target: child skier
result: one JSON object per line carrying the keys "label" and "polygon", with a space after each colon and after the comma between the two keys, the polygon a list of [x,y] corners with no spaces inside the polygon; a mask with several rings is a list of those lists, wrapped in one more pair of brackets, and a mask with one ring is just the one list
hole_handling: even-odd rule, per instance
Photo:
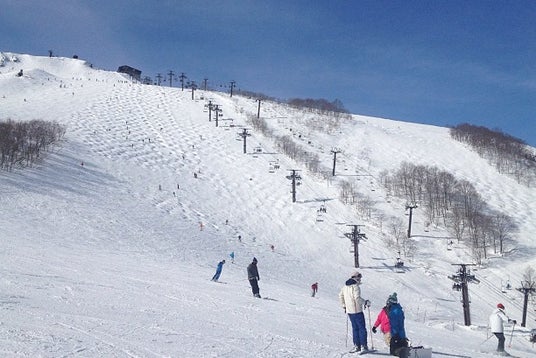
{"label": "child skier", "polygon": [[372,330],[375,334],[377,331],[377,327],[380,327],[380,329],[384,336],[384,341],[389,348],[391,339],[390,329],[390,325],[388,315],[388,310],[387,306],[384,306],[381,310],[377,317],[377,318],[372,328]]}

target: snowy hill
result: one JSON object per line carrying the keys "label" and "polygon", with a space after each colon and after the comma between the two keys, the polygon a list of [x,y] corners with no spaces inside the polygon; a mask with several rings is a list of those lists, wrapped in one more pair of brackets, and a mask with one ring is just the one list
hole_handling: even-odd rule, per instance
{"label": "snowy hill", "polygon": [[[319,157],[323,166],[331,168],[331,148],[340,148],[336,177],[326,180],[311,174],[300,164],[280,153],[273,140],[250,128],[246,116],[258,113],[255,99],[197,90],[194,101],[190,90],[136,84],[122,74],[94,69],[81,60],[0,53],[0,120],[55,120],[67,127],[66,138],[35,167],[0,173],[2,208],[0,304],[0,355],[7,357],[338,357],[348,351],[347,320],[336,295],[354,268],[349,239],[344,236],[355,223],[368,238],[359,245],[363,296],[371,300],[370,319],[374,320],[389,294],[396,291],[406,314],[406,331],[415,346],[433,347],[433,356],[487,357],[497,344],[494,336],[487,341],[487,317],[498,302],[504,303],[510,317],[521,323],[522,295],[515,290],[501,290],[506,280],[518,287],[526,267],[536,267],[536,244],[531,236],[536,232],[536,192],[497,171],[462,144],[451,139],[447,129],[355,115],[332,128],[313,129],[310,122],[326,120],[315,114],[263,101],[261,115],[276,134],[287,135]],[[398,217],[406,222],[405,202],[389,197],[377,180],[381,171],[396,169],[403,161],[436,166],[472,183],[491,207],[513,216],[521,229],[515,238],[519,249],[506,257],[494,257],[473,271],[482,283],[470,285],[472,326],[464,326],[460,293],[452,290],[448,276],[457,272],[456,264],[473,262],[464,244],[455,244],[453,250],[447,250],[448,233],[441,227],[426,228],[423,214],[415,210],[412,231],[419,247],[412,258],[405,258],[406,273],[395,273],[392,267],[397,254],[382,244],[387,231],[382,218]],[[340,180],[350,180],[373,204],[373,215],[366,217],[338,199]],[[535,355],[527,334],[535,323],[534,304],[530,305],[527,328],[515,327],[507,350],[519,357]],[[254,256],[259,260],[260,294],[275,300],[253,299],[245,271]],[[299,170],[302,180],[293,204],[287,177],[292,169]],[[223,110],[218,127],[205,110],[209,99]],[[226,259],[220,284],[209,281],[219,260]],[[371,342],[380,352],[388,351],[377,333]],[[319,283],[318,297],[310,298],[309,287],[314,281]],[[246,155],[239,133],[248,128]],[[322,204],[327,210],[317,221]],[[235,252],[235,263],[230,262],[229,253]]]}

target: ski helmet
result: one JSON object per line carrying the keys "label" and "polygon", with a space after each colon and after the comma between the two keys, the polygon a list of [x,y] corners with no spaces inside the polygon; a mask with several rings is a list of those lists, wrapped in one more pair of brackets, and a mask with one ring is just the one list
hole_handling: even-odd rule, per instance
{"label": "ski helmet", "polygon": [[504,305],[502,303],[498,303],[497,306],[497,308],[501,309],[505,309]]}

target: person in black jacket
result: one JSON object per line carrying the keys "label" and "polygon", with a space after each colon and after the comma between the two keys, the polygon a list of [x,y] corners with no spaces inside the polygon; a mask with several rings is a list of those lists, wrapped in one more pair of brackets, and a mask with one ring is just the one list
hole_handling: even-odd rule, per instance
{"label": "person in black jacket", "polygon": [[251,286],[252,290],[254,296],[260,298],[258,282],[260,279],[258,272],[257,265],[257,259],[254,257],[251,264],[248,265],[247,269],[248,279]]}

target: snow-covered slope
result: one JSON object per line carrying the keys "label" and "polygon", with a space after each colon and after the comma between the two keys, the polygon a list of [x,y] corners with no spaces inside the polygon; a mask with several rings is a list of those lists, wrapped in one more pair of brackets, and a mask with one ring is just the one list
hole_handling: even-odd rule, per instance
{"label": "snow-covered slope", "polygon": [[[504,303],[511,317],[521,321],[522,295],[514,290],[502,292],[501,287],[508,279],[516,288],[526,267],[535,266],[536,192],[499,173],[463,145],[450,139],[448,129],[361,116],[344,120],[331,132],[312,130],[310,124],[318,116],[268,102],[262,103],[262,115],[277,134],[287,134],[321,159],[323,166],[331,167],[331,148],[340,148],[337,177],[328,180],[320,179],[278,152],[272,140],[250,129],[245,116],[258,110],[254,99],[197,90],[193,101],[189,90],[136,84],[119,74],[93,69],[82,60],[1,53],[0,58],[0,120],[55,120],[67,126],[66,139],[33,168],[0,173],[3,239],[1,243],[0,350],[2,356],[81,357],[338,357],[347,350],[346,319],[337,299],[338,291],[354,267],[346,232],[356,223],[369,238],[359,246],[364,296],[372,301],[370,317],[373,321],[389,294],[396,291],[406,312],[408,334],[414,345],[433,347],[435,356],[484,357],[495,347],[495,337],[486,341],[487,317],[498,301]],[[513,216],[521,226],[517,238],[521,250],[506,258],[492,258],[483,269],[473,270],[482,283],[470,286],[472,326],[465,328],[459,293],[451,290],[452,282],[446,277],[457,272],[454,264],[472,261],[462,244],[446,251],[447,233],[439,227],[425,231],[423,216],[416,210],[412,229],[419,246],[404,275],[391,270],[396,254],[383,246],[382,236],[388,233],[381,218],[395,216],[407,221],[403,203],[388,197],[377,181],[380,171],[397,168],[402,161],[437,166],[473,183],[489,205]],[[338,181],[353,180],[361,193],[374,201],[374,216],[365,218],[338,200]],[[526,336],[535,323],[532,305],[526,329],[515,328],[509,350],[527,358],[535,352]],[[277,300],[259,300],[252,297],[244,270],[254,256],[259,260],[261,294]],[[286,177],[293,168],[301,171],[302,183],[297,189],[297,203],[292,203],[290,182]],[[224,110],[217,127],[204,109],[208,99]],[[219,260],[228,259],[219,284],[209,281]],[[242,153],[243,142],[238,134],[248,127],[247,154]],[[308,289],[313,282],[319,282],[319,296],[311,299]],[[373,335],[373,345],[381,351],[387,351],[379,335]],[[317,211],[323,204],[327,212],[317,222]],[[236,253],[235,264],[229,261],[230,252]],[[24,76],[15,76],[23,68]]]}

